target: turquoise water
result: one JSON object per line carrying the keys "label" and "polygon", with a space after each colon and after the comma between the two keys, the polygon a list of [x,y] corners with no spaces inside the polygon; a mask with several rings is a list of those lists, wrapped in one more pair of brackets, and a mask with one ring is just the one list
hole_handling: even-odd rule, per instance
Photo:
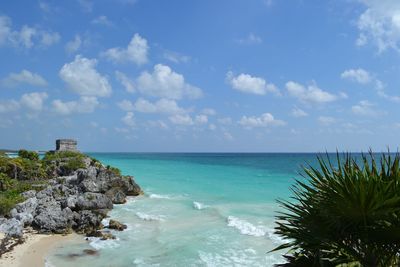
{"label": "turquoise water", "polygon": [[[93,239],[89,241],[71,242],[61,247],[54,249],[48,257],[48,265],[57,267],[72,266],[269,266],[283,261],[279,253],[266,253],[283,242],[273,231],[275,214],[280,209],[275,200],[279,198],[287,199],[290,195],[289,187],[293,184],[295,178],[301,178],[298,173],[302,165],[308,163],[315,165],[315,154],[145,154],[123,153],[92,153],[92,155],[104,163],[120,168],[123,174],[134,176],[137,183],[143,188],[146,195],[129,199],[128,204],[116,205],[109,216],[128,225],[128,230],[114,233],[118,239],[103,241]],[[71,253],[79,254],[85,248],[95,248],[99,253],[94,256],[82,256],[70,257]]]}

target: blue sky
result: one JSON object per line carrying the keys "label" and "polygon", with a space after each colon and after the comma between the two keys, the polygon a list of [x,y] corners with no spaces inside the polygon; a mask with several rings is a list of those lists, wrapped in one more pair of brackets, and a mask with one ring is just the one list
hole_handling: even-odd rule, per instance
{"label": "blue sky", "polygon": [[400,133],[400,75],[400,2],[393,0],[347,0],[329,1],[309,0],[225,0],[213,1],[112,0],[30,1],[2,1],[0,8],[0,148],[52,149],[56,138],[70,137],[78,139],[80,149],[86,151],[149,151],[172,152],[188,151],[203,152],[307,152],[333,150],[356,151],[398,149]]}

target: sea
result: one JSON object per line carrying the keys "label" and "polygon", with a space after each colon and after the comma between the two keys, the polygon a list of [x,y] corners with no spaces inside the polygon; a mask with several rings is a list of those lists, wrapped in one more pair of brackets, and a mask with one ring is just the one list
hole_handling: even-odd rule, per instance
{"label": "sea", "polygon": [[[289,200],[291,195],[290,187],[294,184],[295,179],[303,179],[301,172],[303,166],[317,166],[316,154],[264,153],[99,153],[87,153],[107,165],[118,167],[124,175],[132,175],[144,192],[143,196],[129,198],[126,204],[116,205],[103,222],[106,226],[110,218],[115,219],[127,225],[127,229],[121,232],[113,231],[117,239],[103,241],[96,238],[76,238],[53,248],[46,257],[46,265],[55,267],[102,266],[216,266],[273,266],[284,261],[282,254],[287,251],[269,252],[286,241],[274,233],[275,217],[282,209],[277,202],[278,199]],[[94,256],[83,253],[85,249],[96,250]]]}

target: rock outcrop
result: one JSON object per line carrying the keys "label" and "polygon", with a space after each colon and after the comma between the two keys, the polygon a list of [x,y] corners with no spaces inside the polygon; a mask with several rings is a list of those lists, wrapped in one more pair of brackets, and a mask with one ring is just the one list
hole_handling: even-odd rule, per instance
{"label": "rock outcrop", "polygon": [[[103,227],[101,223],[102,219],[106,217],[108,211],[113,208],[113,204],[119,204],[126,203],[126,196],[136,196],[142,193],[140,187],[136,184],[131,176],[122,176],[114,169],[108,168],[96,161],[86,156],[83,161],[86,167],[71,171],[70,169],[64,168],[62,162],[54,162],[54,178],[50,180],[47,187],[39,191],[31,190],[23,193],[22,196],[27,200],[16,205],[10,212],[10,218],[0,218],[0,231],[4,232],[9,236],[14,237],[18,237],[22,236],[24,227],[30,226],[42,233],[67,233],[74,231],[87,234],[94,233]],[[125,226],[121,224],[116,224],[114,229],[121,229]]]}

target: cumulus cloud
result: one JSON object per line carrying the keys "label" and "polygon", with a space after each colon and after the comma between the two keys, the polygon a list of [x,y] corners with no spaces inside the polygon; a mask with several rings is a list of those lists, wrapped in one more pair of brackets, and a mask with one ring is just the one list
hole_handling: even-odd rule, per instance
{"label": "cumulus cloud", "polygon": [[59,33],[45,30],[36,27],[32,27],[24,24],[20,30],[13,29],[12,22],[10,18],[6,16],[0,16],[0,45],[5,44],[21,47],[27,48],[28,49],[33,47],[36,43],[43,47],[47,47],[52,45],[58,43],[61,37]]}
{"label": "cumulus cloud", "polygon": [[320,104],[322,103],[326,103],[331,102],[336,100],[341,96],[337,96],[328,92],[324,91],[318,87],[314,84],[310,85],[306,87],[298,83],[291,81],[290,81],[286,83],[286,88],[290,96],[294,97],[298,99],[303,102]]}
{"label": "cumulus cloud", "polygon": [[2,85],[8,87],[14,87],[19,85],[20,84],[28,84],[34,86],[38,86],[42,87],[47,86],[47,81],[42,77],[39,74],[33,73],[27,70],[23,70],[19,73],[10,73],[7,77],[2,80]]}
{"label": "cumulus cloud", "polygon": [[35,92],[31,93],[23,94],[20,101],[21,105],[22,105],[34,111],[41,111],[43,107],[44,102],[48,97],[47,93],[43,92]]}
{"label": "cumulus cloud", "polygon": [[399,47],[400,37],[400,2],[396,0],[359,0],[365,5],[366,9],[358,18],[357,25],[360,32],[359,38],[357,39],[356,44],[360,46],[370,43],[374,44],[380,53],[388,49],[394,49],[400,51]]}
{"label": "cumulus cloud", "polygon": [[117,71],[115,72],[116,78],[124,87],[126,91],[130,93],[134,93],[135,92],[135,88],[134,81],[133,81],[130,79],[123,73],[119,71]]}
{"label": "cumulus cloud", "polygon": [[126,111],[133,111],[134,109],[134,104],[130,101],[125,99],[123,100],[122,101],[117,103],[118,107],[123,110]]}
{"label": "cumulus cloud", "polygon": [[337,122],[337,119],[334,118],[329,116],[319,116],[318,118],[318,122],[323,125],[328,126],[333,124]]}
{"label": "cumulus cloud", "polygon": [[152,74],[146,71],[141,73],[137,80],[137,85],[138,89],[142,94],[150,96],[157,97],[172,99],[180,99],[186,96],[193,99],[201,97],[202,93],[201,89],[191,85],[185,82],[183,75],[175,72],[168,66],[160,64],[155,65]]}
{"label": "cumulus cloud", "polygon": [[242,118],[237,122],[241,125],[246,128],[266,127],[273,126],[281,126],[286,125],[286,122],[279,120],[275,119],[273,115],[270,113],[265,113],[258,117],[254,116],[246,117],[248,116],[242,116]]}
{"label": "cumulus cloud", "polygon": [[371,82],[372,80],[371,76],[368,71],[365,70],[361,68],[357,68],[359,69],[352,69],[346,70],[341,74],[341,78],[344,79],[351,80],[349,81],[354,81],[361,84],[367,84]]}
{"label": "cumulus cloud", "polygon": [[301,117],[305,117],[308,116],[308,113],[301,109],[296,107],[297,108],[293,108],[291,114],[292,116],[297,118]]}
{"label": "cumulus cloud", "polygon": [[59,42],[61,38],[60,34],[56,32],[42,32],[41,37],[41,44],[44,46],[50,46]]}
{"label": "cumulus cloud", "polygon": [[18,101],[11,99],[13,100],[0,100],[0,113],[6,113],[15,111],[19,109],[20,107],[20,105]]}
{"label": "cumulus cloud", "polygon": [[190,61],[190,57],[185,55],[183,55],[179,53],[171,51],[165,51],[163,55],[164,58],[172,62],[177,63],[186,63]]}
{"label": "cumulus cloud", "polygon": [[127,112],[125,116],[121,118],[122,122],[126,125],[130,127],[134,127],[136,125],[135,118],[133,112]]}
{"label": "cumulus cloud", "polygon": [[108,16],[102,15],[100,16],[99,16],[92,20],[91,23],[94,24],[106,26],[108,26],[108,27],[113,25],[113,23],[106,17]]}
{"label": "cumulus cloud", "polygon": [[205,108],[200,112],[203,114],[207,115],[212,116],[216,115],[216,111],[214,109],[210,108]]}
{"label": "cumulus cloud", "polygon": [[52,102],[53,110],[57,113],[63,115],[69,115],[75,113],[92,113],[99,104],[99,103],[96,97],[90,96],[81,96],[78,101],[69,101],[65,102],[61,100],[57,99]]}
{"label": "cumulus cloud", "polygon": [[195,118],[195,122],[198,124],[207,124],[208,122],[208,116],[203,114],[199,114],[201,115],[197,115]]}
{"label": "cumulus cloud", "polygon": [[168,117],[170,118],[169,119],[173,124],[187,126],[193,125],[194,123],[193,119],[188,115],[186,114],[177,114],[173,116]]}
{"label": "cumulus cloud", "polygon": [[364,101],[360,101],[357,105],[352,106],[352,108],[351,109],[354,114],[362,116],[369,116],[373,117],[379,115],[380,112],[376,110],[375,109],[374,107],[375,105],[366,100],[362,100]]}
{"label": "cumulus cloud", "polygon": [[66,64],[62,67],[59,73],[60,77],[67,85],[69,89],[78,94],[84,96],[89,96],[106,97],[110,95],[112,91],[112,88],[108,81],[107,77],[103,76],[96,70],[97,60],[93,59],[88,59],[77,55],[74,61]]}
{"label": "cumulus cloud", "polygon": [[169,99],[161,99],[153,103],[149,101],[142,98],[140,98],[135,102],[134,106],[134,110],[139,112],[146,113],[159,113],[172,114],[185,113],[185,110],[181,108],[177,105],[176,101]]}
{"label": "cumulus cloud", "polygon": [[237,41],[239,44],[248,45],[261,44],[262,42],[262,41],[261,37],[258,36],[253,33],[249,33],[245,38],[238,39]]}
{"label": "cumulus cloud", "polygon": [[68,52],[66,53],[72,54],[79,50],[82,44],[82,41],[80,36],[79,35],[75,35],[74,39],[66,43],[65,48],[65,50]]}
{"label": "cumulus cloud", "polygon": [[128,62],[132,62],[138,65],[144,64],[148,62],[148,53],[149,47],[146,39],[142,38],[139,34],[135,33],[130,42],[126,48],[117,47],[109,49],[105,52],[101,54],[111,61],[115,63]]}
{"label": "cumulus cloud", "polygon": [[268,92],[271,92],[279,95],[279,91],[275,85],[267,82],[262,78],[251,76],[252,75],[242,73],[236,76],[234,76],[232,72],[227,72],[226,79],[233,89],[246,93],[254,94],[259,95],[264,95]]}

